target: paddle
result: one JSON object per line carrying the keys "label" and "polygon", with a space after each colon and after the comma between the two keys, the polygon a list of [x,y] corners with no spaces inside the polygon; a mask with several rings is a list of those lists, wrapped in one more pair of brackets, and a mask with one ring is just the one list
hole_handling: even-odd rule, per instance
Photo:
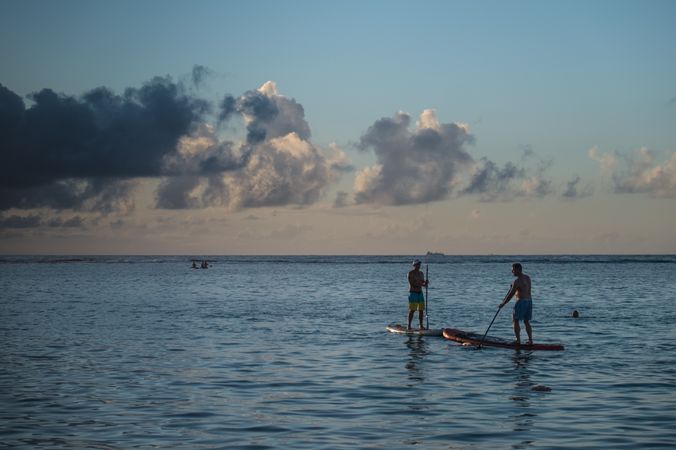
{"label": "paddle", "polygon": [[428,264],[426,264],[426,271],[425,278],[426,282],[425,291],[425,300],[426,306],[425,304],[426,316],[426,327],[429,331],[429,316],[428,295],[428,281],[429,283],[428,274]]}
{"label": "paddle", "polygon": [[482,339],[477,348],[479,348],[480,349],[483,344],[484,341],[486,336],[492,325],[497,317],[498,313],[500,312],[501,308],[499,307],[494,316],[491,322],[482,338]]}

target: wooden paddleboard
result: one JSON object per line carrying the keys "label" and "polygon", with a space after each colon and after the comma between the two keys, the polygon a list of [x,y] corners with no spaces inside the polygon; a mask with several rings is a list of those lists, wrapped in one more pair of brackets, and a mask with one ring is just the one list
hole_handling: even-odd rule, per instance
{"label": "wooden paddleboard", "polygon": [[426,329],[414,328],[408,329],[407,327],[400,324],[390,324],[386,327],[387,331],[398,334],[414,335],[437,336],[442,336],[442,329]]}

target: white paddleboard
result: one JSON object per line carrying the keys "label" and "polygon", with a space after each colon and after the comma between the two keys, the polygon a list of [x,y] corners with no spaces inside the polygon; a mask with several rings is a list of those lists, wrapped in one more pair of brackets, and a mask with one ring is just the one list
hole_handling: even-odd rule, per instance
{"label": "white paddleboard", "polygon": [[441,336],[442,336],[443,330],[441,329],[426,329],[414,328],[408,329],[407,327],[400,324],[390,324],[385,328],[390,332],[399,334],[414,335]]}

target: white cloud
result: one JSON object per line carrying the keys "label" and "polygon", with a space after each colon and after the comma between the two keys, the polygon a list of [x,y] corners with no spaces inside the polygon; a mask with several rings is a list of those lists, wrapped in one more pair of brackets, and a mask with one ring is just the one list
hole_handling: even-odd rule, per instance
{"label": "white cloud", "polygon": [[655,153],[644,147],[634,152],[626,155],[612,153],[599,154],[595,147],[589,151],[589,156],[599,162],[602,170],[611,175],[615,192],[620,193],[643,193],[655,198],[676,198],[676,152],[672,153],[670,158],[661,163],[655,161]]}
{"label": "white cloud", "polygon": [[[421,113],[418,121],[416,125],[418,131],[428,128],[437,131],[441,131],[441,127],[436,115],[436,111],[433,109],[426,109]],[[468,132],[470,130],[465,130]]]}
{"label": "white cloud", "polygon": [[269,97],[273,97],[277,96],[277,87],[275,82],[273,81],[266,81],[262,86],[258,88],[258,91]]}
{"label": "white cloud", "polygon": [[237,99],[223,103],[223,108],[229,108],[225,117],[238,114],[245,118],[248,134],[246,141],[237,143],[219,140],[216,129],[208,124],[197,127],[190,136],[185,136],[180,140],[177,154],[164,162],[173,176],[165,178],[159,187],[156,196],[157,205],[164,208],[178,209],[223,206],[233,209],[268,206],[305,206],[316,202],[343,173],[353,169],[346,154],[334,144],[325,151],[311,143],[309,124],[305,121],[303,107],[294,100],[278,95],[276,84],[270,80],[254,91],[249,91]]}
{"label": "white cloud", "polygon": [[596,145],[588,150],[588,155],[590,158],[599,162],[601,169],[606,173],[613,171],[617,165],[617,155],[612,153],[607,153],[601,154]]}

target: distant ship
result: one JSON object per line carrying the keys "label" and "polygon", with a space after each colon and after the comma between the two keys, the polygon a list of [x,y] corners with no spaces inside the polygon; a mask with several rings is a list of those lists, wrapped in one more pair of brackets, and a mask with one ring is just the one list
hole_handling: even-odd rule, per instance
{"label": "distant ship", "polygon": [[429,256],[445,256],[445,254],[443,253],[437,252],[433,252],[427,251],[426,255]]}

